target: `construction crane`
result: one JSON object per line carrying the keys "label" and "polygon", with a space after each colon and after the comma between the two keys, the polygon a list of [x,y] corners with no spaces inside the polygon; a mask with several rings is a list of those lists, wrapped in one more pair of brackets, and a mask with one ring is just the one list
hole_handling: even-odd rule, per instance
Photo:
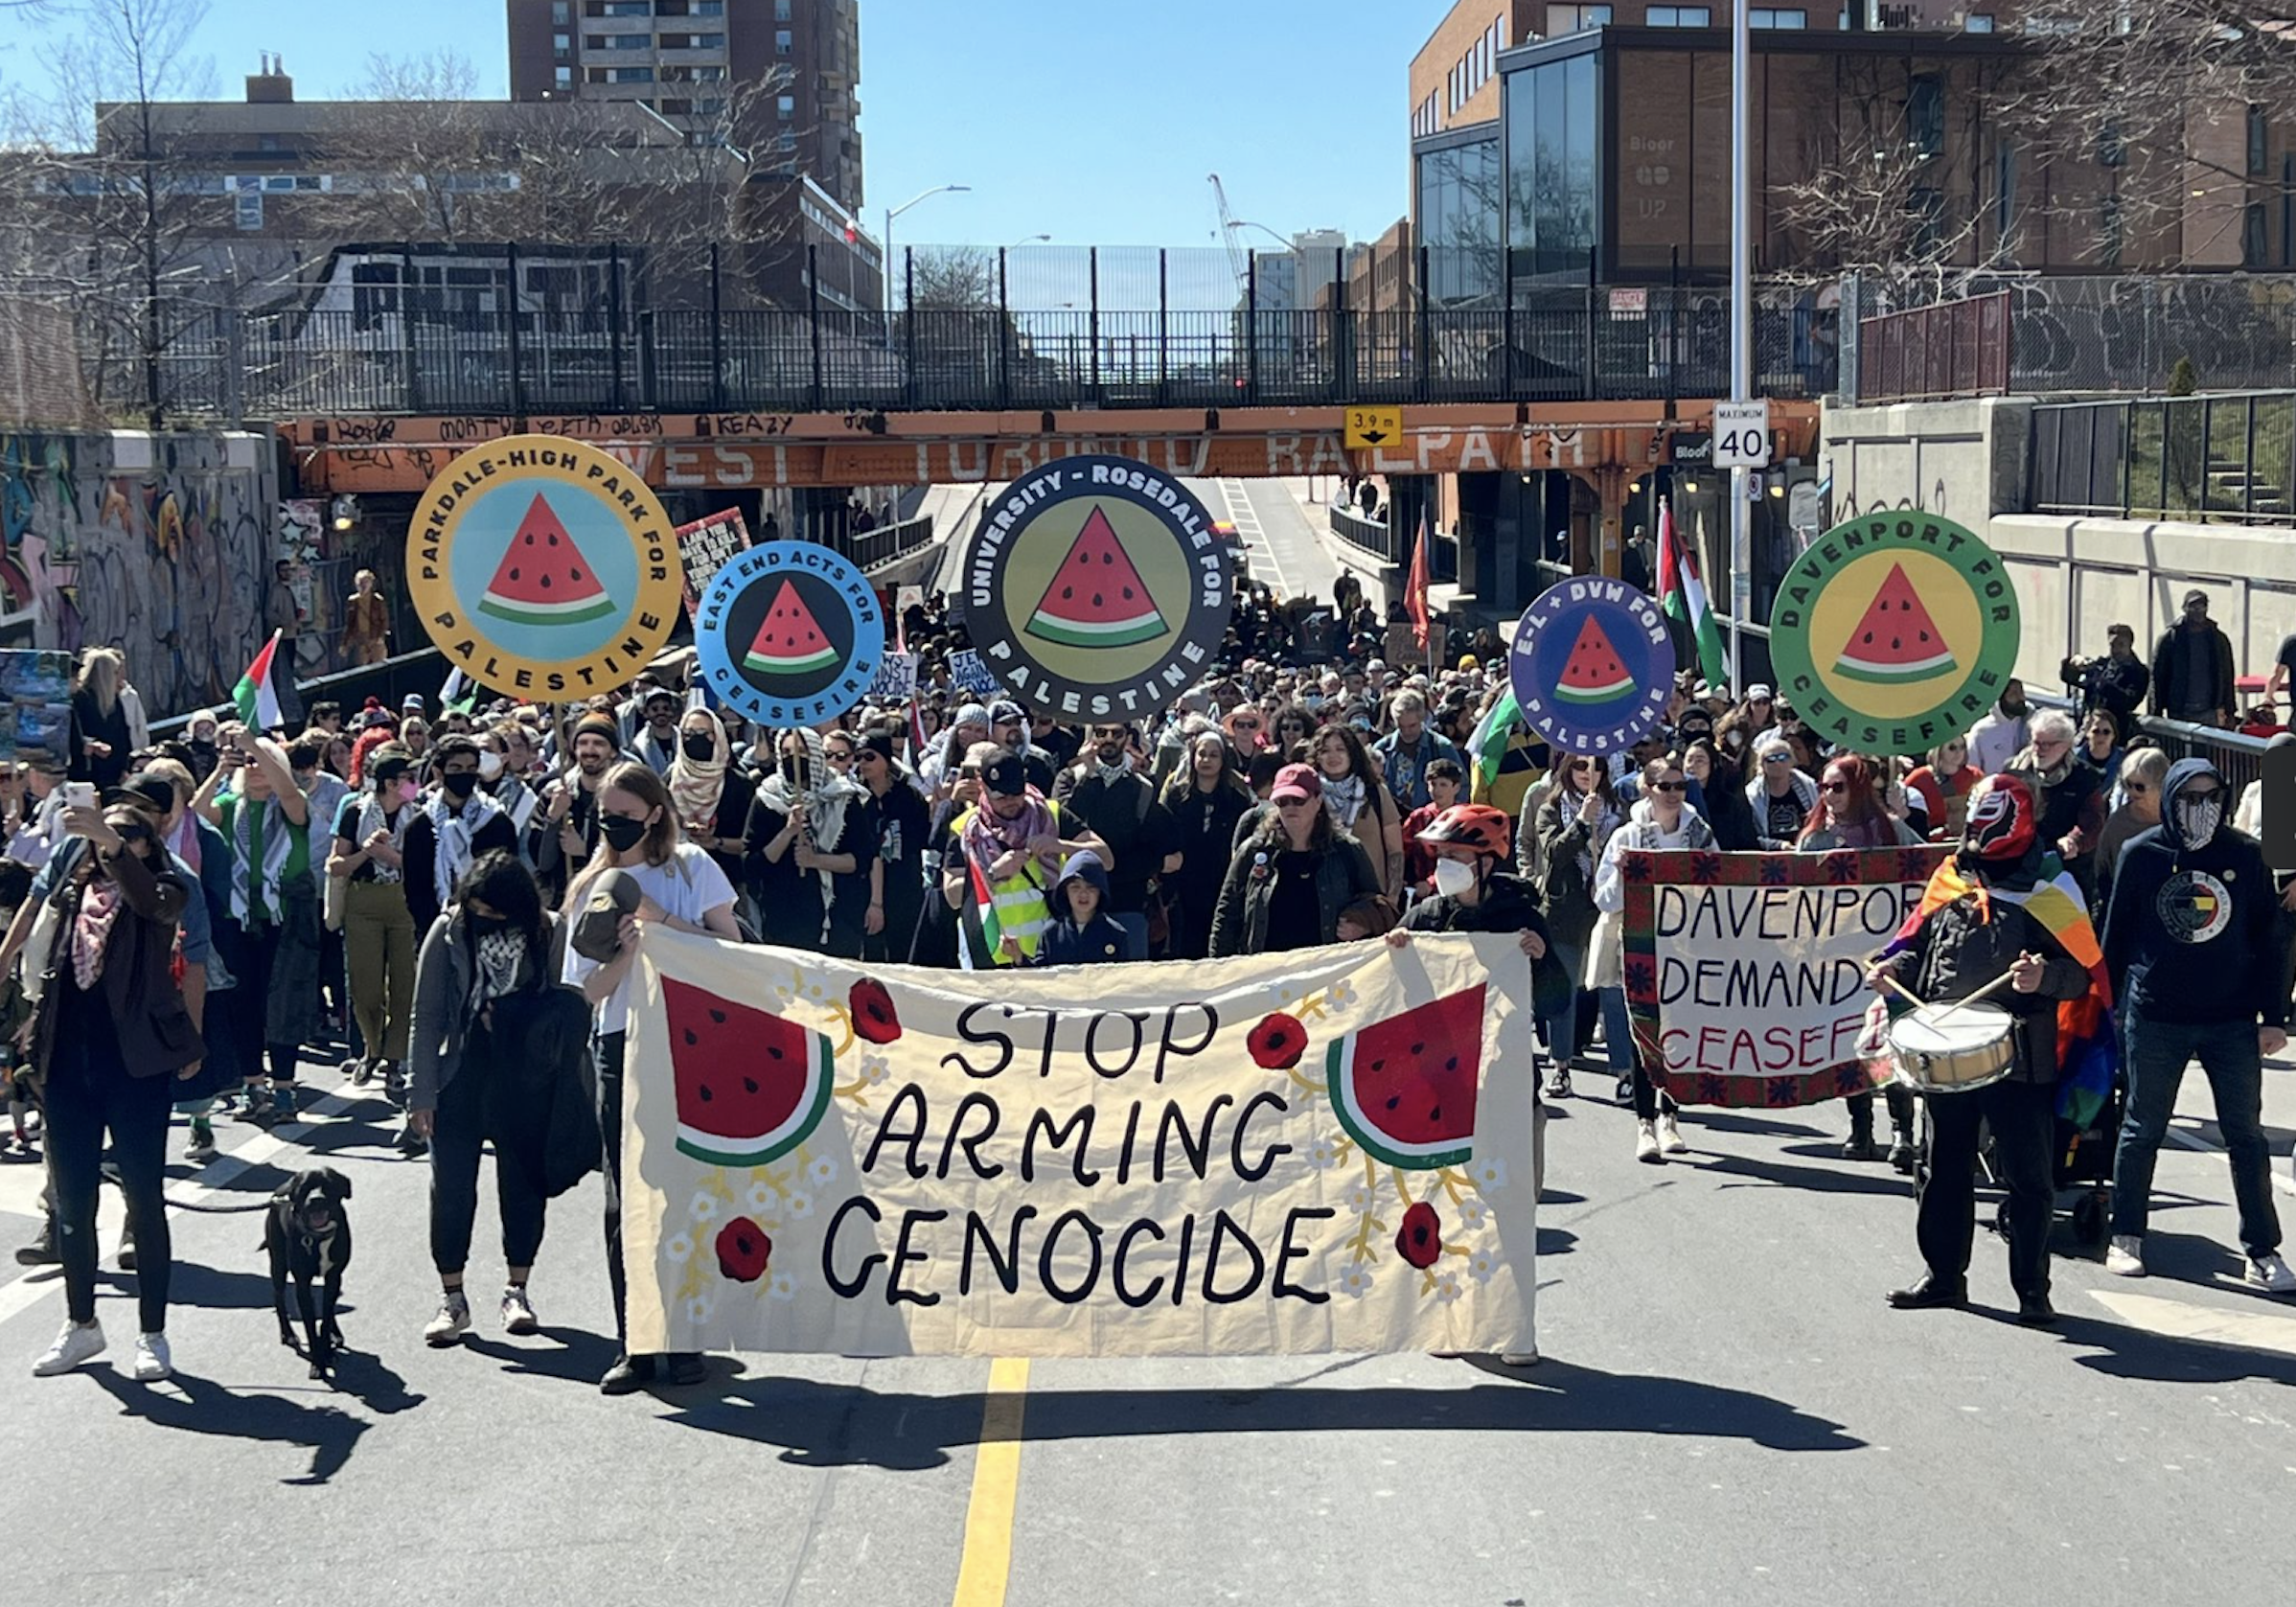
{"label": "construction crane", "polygon": [[1238,239],[1239,225],[1231,210],[1221,179],[1216,172],[1206,176],[1215,196],[1222,239],[1227,250],[1232,272],[1239,287],[1245,284],[1249,275],[1248,254]]}

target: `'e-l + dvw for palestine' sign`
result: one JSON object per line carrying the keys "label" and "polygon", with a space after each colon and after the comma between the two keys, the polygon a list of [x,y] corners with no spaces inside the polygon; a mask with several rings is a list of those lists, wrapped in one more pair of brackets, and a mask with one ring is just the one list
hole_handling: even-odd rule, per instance
{"label": "'e-l + dvw for palestine' sign", "polygon": [[1871,994],[1865,985],[1866,969],[1917,907],[1931,874],[1946,851],[1935,846],[1822,854],[1659,853],[1629,856],[1625,862],[1624,975],[1638,1054],[1679,1102],[1729,1106],[1795,1106],[1868,1090],[1877,1076],[1857,1051]]}

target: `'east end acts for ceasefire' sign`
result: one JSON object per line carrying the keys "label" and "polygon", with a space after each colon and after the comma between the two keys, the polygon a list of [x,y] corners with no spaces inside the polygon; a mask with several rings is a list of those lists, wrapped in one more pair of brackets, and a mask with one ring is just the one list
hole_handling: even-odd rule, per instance
{"label": "'east end acts for ceasefire' sign", "polygon": [[641,670],[664,646],[681,602],[682,573],[677,537],[659,501],[637,474],[595,446],[561,437],[519,434],[486,444],[457,456],[432,482],[416,507],[405,548],[409,590],[426,631],[446,658],[481,685],[533,699],[577,699],[612,689]]}

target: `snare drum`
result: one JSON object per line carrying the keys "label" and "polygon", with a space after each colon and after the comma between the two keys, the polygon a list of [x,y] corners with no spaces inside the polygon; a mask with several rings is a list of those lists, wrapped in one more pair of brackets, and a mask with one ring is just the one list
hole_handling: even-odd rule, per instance
{"label": "snare drum", "polygon": [[1926,1093],[1950,1093],[1975,1090],[2006,1078],[2013,1067],[2015,1018],[1998,1006],[1981,1001],[1957,1006],[1949,1003],[1924,1004],[1889,1023],[1888,1041],[1900,1079]]}

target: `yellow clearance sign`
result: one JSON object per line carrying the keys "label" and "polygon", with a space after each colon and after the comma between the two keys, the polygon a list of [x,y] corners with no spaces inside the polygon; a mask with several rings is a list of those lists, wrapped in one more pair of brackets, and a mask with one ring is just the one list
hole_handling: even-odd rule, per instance
{"label": "yellow clearance sign", "polygon": [[406,569],[410,592],[432,640],[448,659],[480,684],[522,696],[555,700],[585,697],[627,681],[663,647],[681,603],[682,574],[677,539],[662,506],[639,474],[595,446],[561,437],[529,434],[491,442],[457,456],[432,482],[417,508],[407,539]]}

